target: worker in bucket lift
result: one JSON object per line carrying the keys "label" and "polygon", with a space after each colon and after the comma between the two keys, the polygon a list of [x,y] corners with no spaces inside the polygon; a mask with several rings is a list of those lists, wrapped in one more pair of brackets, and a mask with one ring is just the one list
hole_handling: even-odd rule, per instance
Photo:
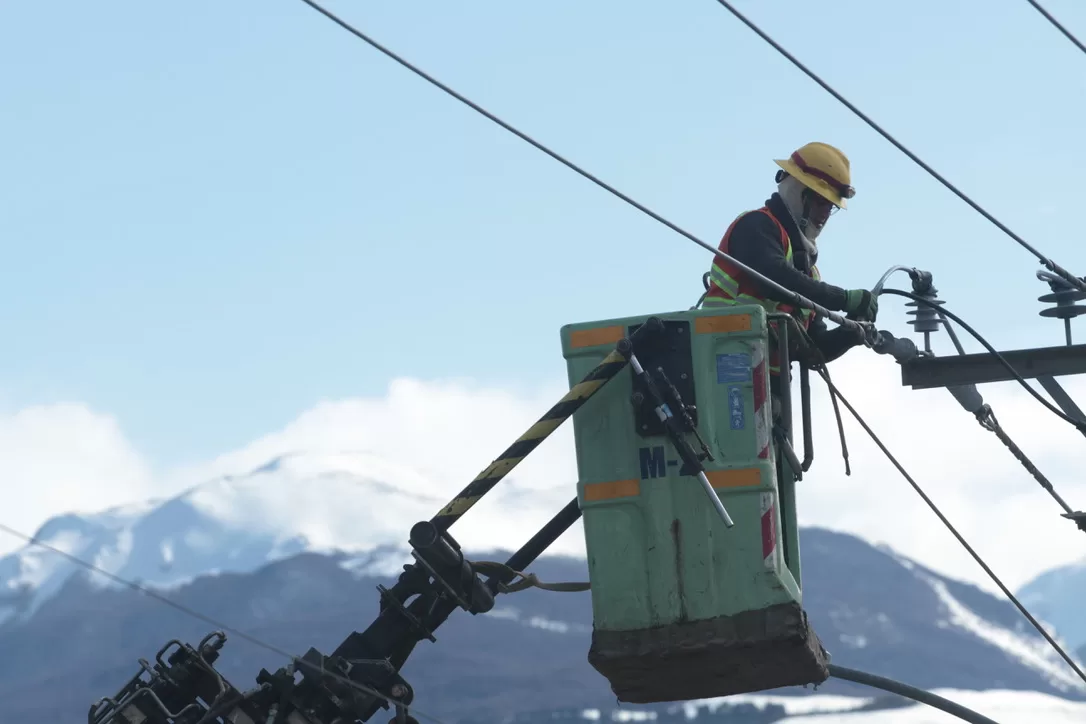
{"label": "worker in bucket lift", "polygon": [[[851,185],[849,160],[840,150],[827,144],[815,142],[803,146],[786,159],[774,161],[780,168],[776,175],[778,187],[762,208],[740,214],[729,226],[719,245],[721,251],[779,284],[830,310],[845,312],[849,319],[874,322],[877,314],[877,298],[865,289],[844,289],[822,281],[816,266],[818,255],[817,240],[829,217],[839,209],[843,209],[856,192]],[[770,312],[790,312],[805,329],[826,362],[836,359],[863,342],[862,332],[842,326],[830,330],[820,314],[788,304],[785,296],[721,257],[714,257],[700,305],[705,308],[732,305],[761,304]],[[775,399],[779,388],[779,361],[776,350],[771,350],[768,362]],[[792,329],[789,347],[795,353],[799,351],[797,336]],[[774,399],[775,413],[779,403]]]}

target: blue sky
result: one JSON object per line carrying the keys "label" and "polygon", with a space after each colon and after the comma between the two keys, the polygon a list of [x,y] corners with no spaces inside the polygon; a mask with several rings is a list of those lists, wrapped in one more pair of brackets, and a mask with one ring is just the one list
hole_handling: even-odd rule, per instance
{"label": "blue sky", "polygon": [[[41,1],[0,6],[0,236],[5,254],[0,271],[0,405],[9,412],[32,404],[75,400],[116,416],[130,439],[158,465],[179,464],[224,452],[283,425],[320,400],[381,393],[394,376],[470,378],[525,390],[565,376],[557,332],[567,322],[689,307],[698,297],[711,256],[422,81],[296,0],[68,3]],[[738,212],[759,206],[773,189],[773,161],[811,139],[831,142],[850,154],[858,193],[849,210],[836,215],[821,238],[823,276],[844,287],[871,286],[888,265],[903,263],[930,269],[947,304],[1004,348],[1060,343],[1060,327],[1040,318],[1035,260],[848,111],[715,2],[504,3],[328,2],[328,7],[493,112],[712,244]],[[837,3],[812,7],[794,0],[736,5],[885,128],[1021,235],[1069,269],[1086,275],[1086,248],[1073,210],[1081,208],[1086,59],[1025,2]],[[1086,7],[1071,0],[1046,0],[1047,9],[1086,37]],[[902,302],[886,299],[879,326],[905,333]]]}

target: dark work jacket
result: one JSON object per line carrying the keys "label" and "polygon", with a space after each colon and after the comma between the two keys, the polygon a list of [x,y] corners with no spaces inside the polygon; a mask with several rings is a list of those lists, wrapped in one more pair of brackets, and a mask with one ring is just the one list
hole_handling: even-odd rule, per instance
{"label": "dark work jacket", "polygon": [[[776,225],[763,213],[750,213],[737,220],[729,241],[729,255],[781,285],[832,311],[842,311],[846,303],[846,289],[809,277],[810,261],[796,224],[779,194],[775,193],[765,202],[768,208],[784,227],[791,241],[793,256],[791,264],[786,258]],[[830,330],[821,314],[814,313],[807,332],[827,363],[836,359],[862,341],[856,333],[846,328],[840,327]],[[780,293],[755,279],[750,279],[763,297],[784,303],[792,302]],[[798,351],[793,341],[788,348]]]}

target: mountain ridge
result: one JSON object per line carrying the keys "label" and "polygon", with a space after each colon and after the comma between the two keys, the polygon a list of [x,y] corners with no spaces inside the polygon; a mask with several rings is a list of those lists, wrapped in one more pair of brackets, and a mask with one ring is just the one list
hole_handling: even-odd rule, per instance
{"label": "mountain ridge", "polygon": [[[351,630],[363,630],[376,616],[377,585],[389,585],[411,557],[405,541],[412,522],[429,518],[441,498],[424,477],[364,454],[314,455],[280,455],[240,475],[223,475],[169,497],[90,514],[56,516],[39,527],[39,537],[69,553],[293,653],[315,646],[329,653]],[[801,527],[805,604],[814,626],[837,663],[888,675],[925,687],[1029,690],[1086,700],[1086,689],[1009,603],[975,586],[946,577],[882,545],[873,545],[856,536],[819,527]],[[195,643],[213,628],[39,547],[28,546],[0,559],[0,646],[13,654],[8,664],[0,662],[0,690],[28,720],[45,715],[30,695],[48,698],[41,681],[63,681],[71,690],[68,712],[112,693],[133,674],[137,658],[149,658],[171,637]],[[612,698],[606,683],[585,661],[593,621],[588,595],[530,590],[500,597],[494,610],[479,617],[457,612],[436,634],[440,645],[422,645],[404,670],[435,705],[471,718],[462,697],[469,691],[481,709],[502,717],[533,708],[543,712],[559,698],[586,707],[606,707]],[[260,667],[278,668],[282,661],[233,636],[222,661],[238,684],[250,683]],[[555,550],[527,568],[547,582],[588,580],[584,553]],[[464,546],[475,559],[505,560],[510,546]],[[521,509],[531,509],[531,492],[511,486],[504,494],[516,496]],[[820,691],[864,693],[832,680]],[[496,677],[493,687],[478,679],[484,669]],[[782,694],[804,696],[799,688]]]}
{"label": "mountain ridge", "polygon": [[[813,625],[837,663],[896,678],[924,688],[1007,689],[1044,692],[1067,699],[1086,701],[1086,689],[1073,687],[1039,637],[1013,620],[1017,611],[974,586],[946,579],[907,559],[901,560],[853,536],[817,528],[802,528],[806,577],[805,602]],[[605,680],[588,665],[586,657],[592,622],[588,593],[561,593],[532,589],[500,596],[491,612],[476,616],[457,611],[435,633],[438,642],[420,644],[403,670],[416,689],[419,710],[442,711],[451,719],[490,718],[551,709],[558,700],[576,707],[607,709],[614,701]],[[67,578],[60,593],[43,603],[31,617],[0,624],[0,647],[11,655],[0,662],[0,692],[19,719],[0,718],[0,723],[48,718],[62,722],[103,696],[112,696],[137,670],[137,658],[150,659],[170,638],[194,643],[217,627],[130,589],[98,586],[87,573]],[[386,551],[329,554],[306,551],[262,565],[254,571],[201,576],[158,594],[282,651],[301,655],[312,645],[328,654],[353,630],[363,630],[377,617],[378,585],[391,585],[392,576],[379,573]],[[276,669],[287,660],[227,630],[228,642],[218,666],[237,686],[249,686],[260,668]],[[545,555],[527,569],[547,582],[587,579],[587,561],[572,555]],[[871,692],[832,679],[814,692],[793,688],[768,692],[787,697],[818,695],[870,696]],[[495,549],[479,554],[503,561],[508,551]],[[46,691],[64,681],[65,694]]]}
{"label": "mountain ridge", "polygon": [[1081,562],[1054,568],[1040,574],[1020,588],[1016,594],[1020,600],[1035,616],[1048,622],[1066,639],[1073,649],[1077,649],[1081,658],[1086,658],[1086,617],[1081,613],[1086,604],[1086,557]]}
{"label": "mountain ridge", "polygon": [[[168,588],[200,575],[229,570],[253,570],[255,566],[306,550],[325,552],[382,549],[399,551],[404,561],[410,561],[406,541],[411,524],[428,518],[447,501],[429,480],[407,466],[392,464],[368,452],[352,451],[318,454],[288,450],[240,473],[219,475],[169,496],[82,514],[67,513],[45,520],[33,537],[92,562],[121,577],[138,579],[148,585]],[[1045,610],[1044,618],[1058,622],[1073,646],[1086,645],[1086,621],[1066,613],[1073,602],[1056,598],[1086,598],[1086,562],[1041,573],[1018,591],[1024,600]],[[4,605],[27,582],[34,588],[50,575],[39,562],[26,565],[19,559],[36,555],[33,544],[0,557],[0,621],[13,614]],[[518,495],[516,508],[531,508],[529,496],[544,497],[540,491],[520,490],[513,476],[491,496]],[[1076,581],[1069,594],[1056,584],[1072,576]],[[323,519],[326,512],[339,519],[334,526]],[[75,570],[68,566],[58,574],[63,578]],[[398,570],[398,564],[390,561],[388,571]],[[583,558],[583,543],[575,546]],[[565,539],[579,538],[574,530]]]}

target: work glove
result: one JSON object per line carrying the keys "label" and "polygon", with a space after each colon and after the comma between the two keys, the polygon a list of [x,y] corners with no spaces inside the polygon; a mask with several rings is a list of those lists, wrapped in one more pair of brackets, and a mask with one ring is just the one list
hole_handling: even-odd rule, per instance
{"label": "work glove", "polygon": [[878,306],[878,299],[866,289],[854,289],[846,291],[846,301],[844,309],[849,319],[876,322]]}

